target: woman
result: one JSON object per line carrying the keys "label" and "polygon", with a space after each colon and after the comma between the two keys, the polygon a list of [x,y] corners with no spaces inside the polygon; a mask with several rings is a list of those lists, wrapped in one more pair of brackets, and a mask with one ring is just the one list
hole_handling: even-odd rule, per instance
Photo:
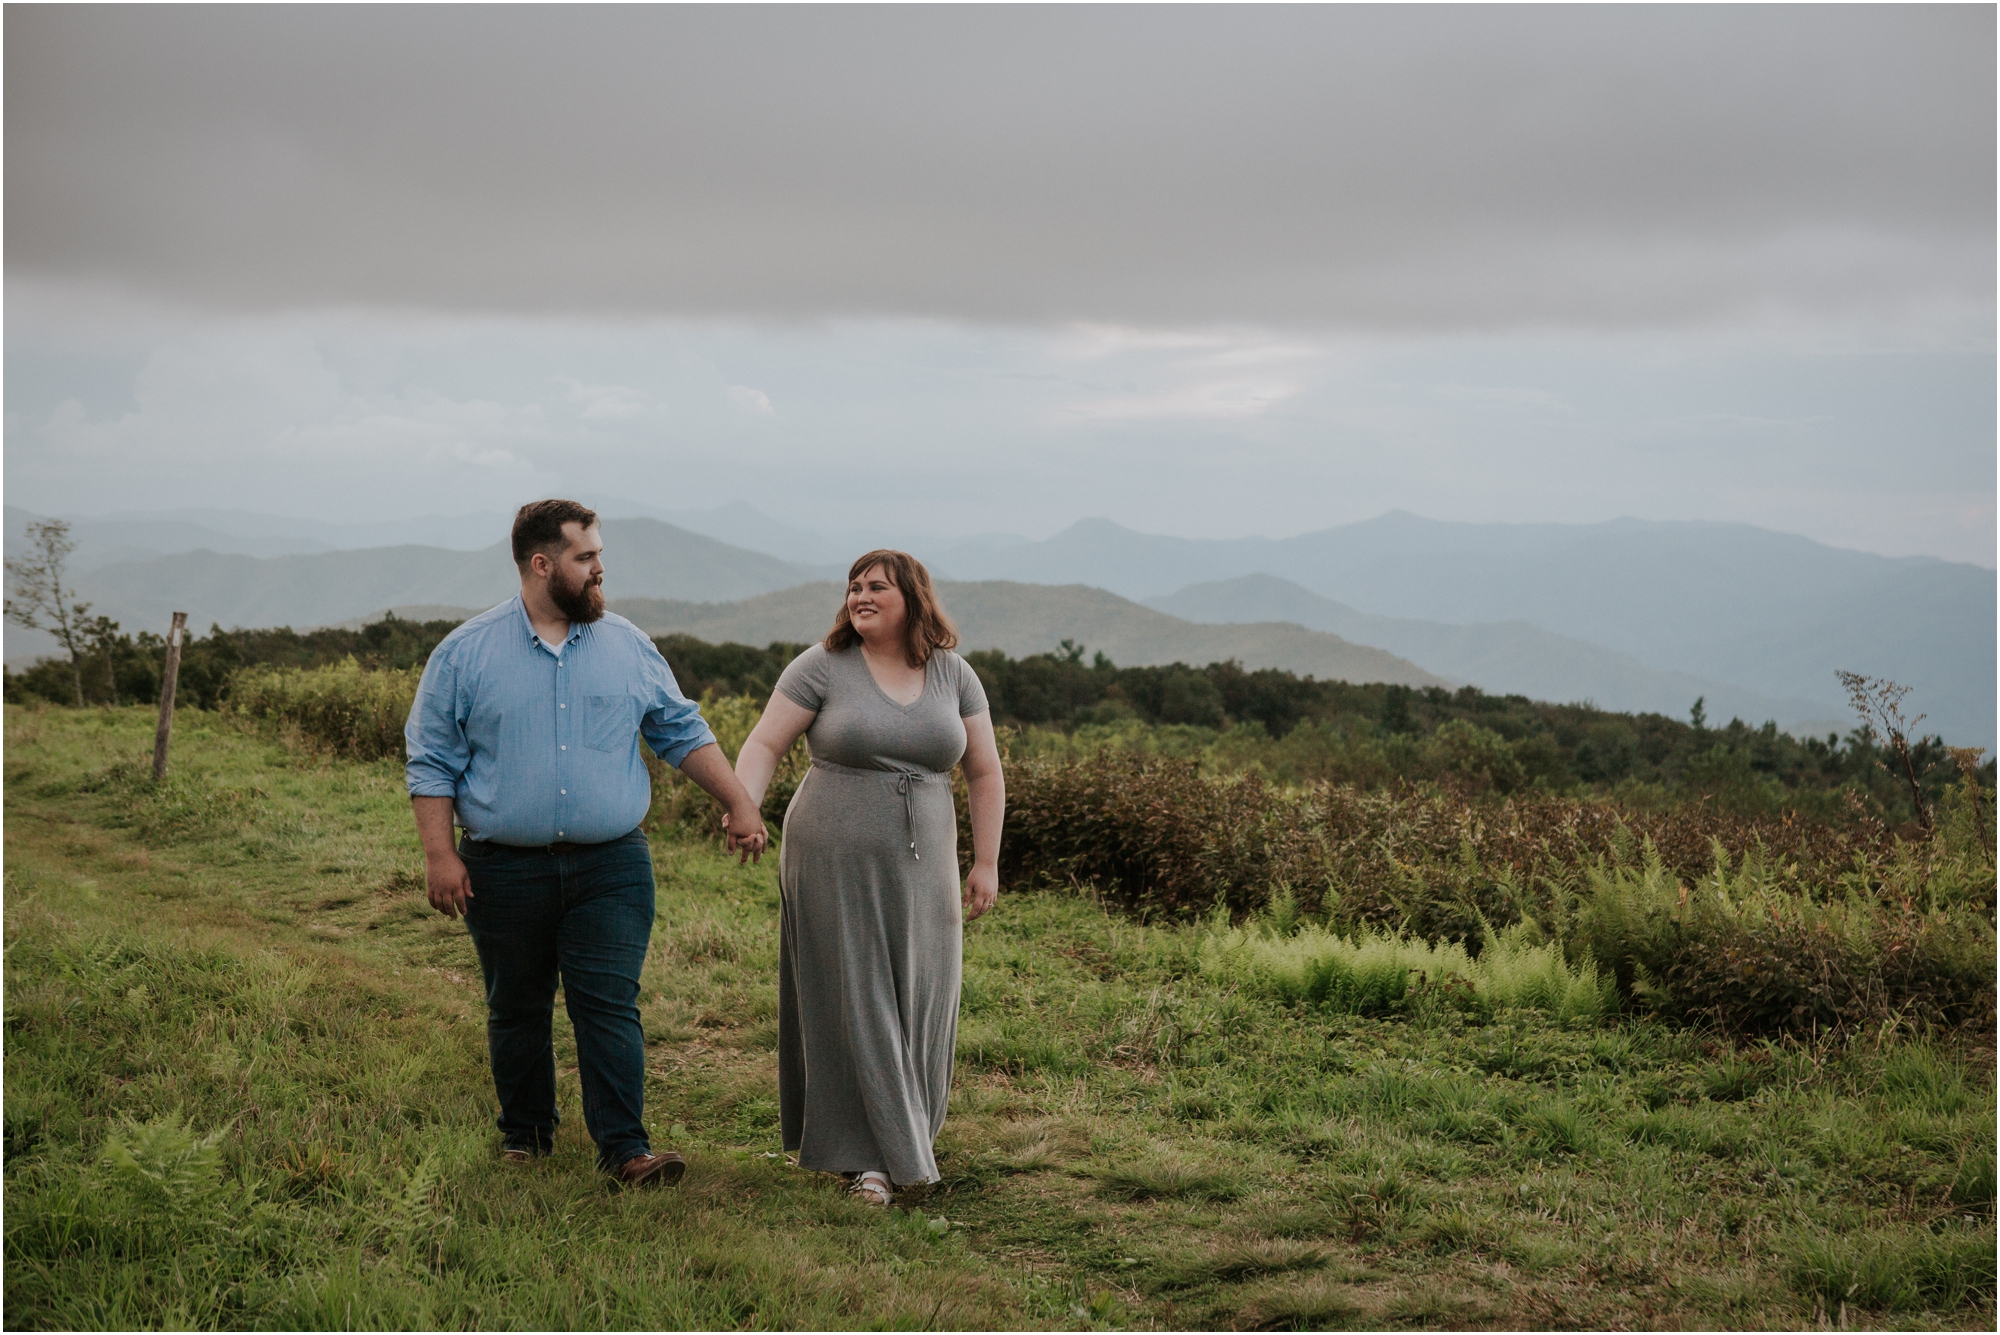
{"label": "woman", "polygon": [[[878,549],[851,567],[846,598],[825,641],[804,651],[782,674],[765,712],[738,755],[737,776],[759,804],[779,761],[803,732],[812,764],[785,813],[781,856],[780,1091],[783,1143],[803,1167],[851,1175],[860,1198],[886,1207],[895,1188],[938,1180],[933,1145],[944,1120],[952,1071],[961,978],[962,924],[995,904],[1004,787],[986,695],[971,667],[955,652],[957,633],[937,602],[925,567],[906,553]],[[975,849],[961,895],[950,769],[963,760]]]}

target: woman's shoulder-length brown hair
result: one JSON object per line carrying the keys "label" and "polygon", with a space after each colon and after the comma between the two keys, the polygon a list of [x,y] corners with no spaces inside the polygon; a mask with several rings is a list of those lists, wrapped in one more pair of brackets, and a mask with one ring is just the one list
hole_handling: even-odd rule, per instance
{"label": "woman's shoulder-length brown hair", "polygon": [[[960,641],[956,627],[939,602],[924,564],[908,553],[890,549],[878,549],[862,555],[851,565],[847,581],[849,585],[873,567],[882,566],[903,596],[906,606],[905,637],[906,658],[911,667],[923,667],[936,649],[954,649]],[[843,591],[843,599],[831,630],[822,642],[828,652],[838,652],[859,644],[862,638],[852,626]]]}

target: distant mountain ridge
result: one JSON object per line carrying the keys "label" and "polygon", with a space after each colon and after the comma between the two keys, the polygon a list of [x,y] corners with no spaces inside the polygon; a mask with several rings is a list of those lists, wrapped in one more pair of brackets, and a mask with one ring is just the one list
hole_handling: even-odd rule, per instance
{"label": "distant mountain ridge", "polygon": [[935,576],[949,572],[954,554],[963,550],[981,553],[1028,545],[1030,540],[1013,534],[974,534],[957,536],[947,540],[889,533],[821,533],[804,530],[774,519],[740,500],[718,507],[700,510],[668,510],[632,502],[611,503],[602,508],[605,514],[639,515],[796,562],[834,566],[844,573],[850,562],[869,550],[885,547],[926,552],[925,561]]}
{"label": "distant mountain ridge", "polygon": [[[185,518],[149,517],[126,520],[79,519],[70,521],[70,540],[77,545],[70,562],[71,572],[79,574],[106,565],[206,549],[211,551],[262,557],[331,551],[332,545],[310,536],[280,533],[245,536],[216,529]],[[8,556],[18,555],[26,542],[28,525],[48,517],[10,505],[5,507],[5,543]]]}
{"label": "distant mountain ridge", "polygon": [[[1682,714],[1695,694],[1706,695],[1711,715],[1834,720],[1848,712],[1833,672],[1839,667],[1897,679],[1913,688],[1908,704],[1951,741],[1992,746],[1995,740],[1995,572],[1926,558],[1883,558],[1740,525],[1623,520],[1593,525],[1448,524],[1399,513],[1286,539],[1196,540],[1137,533],[1104,520],[1085,521],[1041,543],[994,536],[906,544],[955,583],[1088,584],[1205,622],[1288,621],[1382,648],[1439,676],[1502,691]],[[73,583],[128,630],[163,627],[172,609],[191,610],[195,624],[331,624],[405,605],[488,605],[512,592],[515,577],[503,542],[451,551],[451,530],[504,531],[504,516],[463,516],[406,521],[440,534],[439,543],[314,552],[314,544],[351,541],[374,526],[310,524],[222,509],[80,520]],[[687,515],[736,543],[647,519],[610,519],[612,593],[694,603],[734,601],[843,574],[846,560],[879,537],[826,538],[783,526],[741,503]],[[1277,599],[1235,608],[1173,600],[1190,589],[1256,576],[1277,578],[1328,606]],[[51,640],[8,627],[9,662],[53,651]],[[816,565],[756,549],[766,544],[841,557]],[[209,543],[209,550],[144,557],[144,544]],[[9,555],[32,514],[7,508]],[[1076,625],[1069,637],[1100,647],[1100,627]],[[1050,647],[1062,634],[1012,642]],[[259,556],[290,544],[307,550]]]}
{"label": "distant mountain ridge", "polygon": [[1087,520],[1044,542],[985,553],[955,552],[951,568],[958,578],[1083,581],[1137,599],[1165,597],[1185,587],[1256,574],[1273,575],[1372,616],[1461,624],[1522,623],[1628,655],[1650,670],[1693,674],[1772,698],[1812,702],[1820,717],[1844,713],[1837,668],[1893,678],[1913,687],[1910,703],[1946,736],[1991,746],[1995,736],[1996,584],[1992,569],[1925,558],[1891,558],[1837,548],[1741,524],[1624,520],[1588,525],[1449,524],[1400,513],[1285,539],[1202,540],[1137,533],[1105,520]]}
{"label": "distant mountain ridge", "polygon": [[[998,647],[1014,657],[1056,651],[1065,638],[1105,655],[1120,666],[1149,666],[1179,661],[1198,666],[1236,658],[1249,668],[1279,668],[1316,678],[1448,687],[1455,684],[1389,652],[1295,625],[1198,625],[1085,585],[1049,586],[996,581],[971,583],[939,581],[937,594],[959,627],[963,651]],[[633,598],[610,599],[607,606],[652,634],[685,633],[704,639],[763,645],[774,641],[811,642],[824,637],[843,598],[840,583],[813,583],[726,604]]]}
{"label": "distant mountain ridge", "polygon": [[[174,610],[188,611],[192,628],[334,624],[390,606],[421,604],[487,607],[513,594],[520,582],[505,540],[475,552],[411,545],[261,558],[202,550],[78,571],[73,580],[81,596],[129,631],[166,628]],[[648,519],[605,520],[607,584],[612,589],[662,597],[740,598],[824,577],[825,571],[731,546]],[[7,627],[8,655],[52,652],[54,642]]]}
{"label": "distant mountain ridge", "polygon": [[[495,512],[377,521],[314,520],[214,507],[197,507],[154,512],[123,512],[67,518],[78,547],[74,560],[77,572],[109,563],[205,550],[226,554],[270,556],[410,545],[477,551],[509,531],[510,517]],[[7,554],[13,555],[28,523],[46,516],[8,504],[5,515]]]}
{"label": "distant mountain ridge", "polygon": [[1604,709],[1682,716],[1701,697],[1709,716],[1720,721],[1735,716],[1757,724],[1772,718],[1789,724],[1818,717],[1824,707],[1811,700],[1774,698],[1694,674],[1653,670],[1626,654],[1549,632],[1522,621],[1464,625],[1374,616],[1322,597],[1287,580],[1261,574],[1190,586],[1166,597],[1146,600],[1146,605],[1196,623],[1223,623],[1287,621],[1386,649],[1457,680],[1475,683],[1484,691],[1559,703],[1591,702]]}

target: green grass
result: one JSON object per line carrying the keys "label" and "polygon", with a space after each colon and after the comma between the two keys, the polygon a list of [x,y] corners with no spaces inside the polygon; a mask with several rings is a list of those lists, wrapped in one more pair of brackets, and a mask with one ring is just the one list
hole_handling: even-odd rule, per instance
{"label": "green grass", "polygon": [[1442,1008],[1491,1012],[1503,1009],[1536,1009],[1557,1021],[1602,1020],[1617,1011],[1616,985],[1590,962],[1567,964],[1559,945],[1527,943],[1517,932],[1490,933],[1486,947],[1475,960],[1456,942],[1433,944],[1366,927],[1343,936],[1316,923],[1291,924],[1292,905],[1283,899],[1263,921],[1241,928],[1217,927],[1200,940],[1202,972],[1288,1002],[1298,1002],[1358,1014],[1378,1014],[1401,1008],[1418,1015]]}
{"label": "green grass", "polygon": [[398,766],[317,759],[210,714],[182,714],[168,783],[146,779],[147,712],[8,709],[6,714],[5,1311],[10,1327],[1386,1327],[1992,1327],[1994,1315],[1994,1099],[1991,1039],[1888,1032],[1737,1046],[1655,1021],[1568,1007],[1545,958],[1487,1005],[1429,1004],[1427,987],[1361,1014],[1209,965],[1206,927],[1139,926],[1072,894],[1014,895],[969,931],[958,1084],[939,1152],[944,1184],[891,1217],[845,1200],[837,1182],[787,1166],[776,1137],[774,865],[741,871],[711,847],[656,838],[660,912],[644,981],[649,1123],[693,1165],[678,1189],[620,1194],[597,1173],[577,1108],[573,1044],[557,1020],[566,1119],[553,1158],[523,1170],[498,1164],[475,959],[462,927],[428,912]]}

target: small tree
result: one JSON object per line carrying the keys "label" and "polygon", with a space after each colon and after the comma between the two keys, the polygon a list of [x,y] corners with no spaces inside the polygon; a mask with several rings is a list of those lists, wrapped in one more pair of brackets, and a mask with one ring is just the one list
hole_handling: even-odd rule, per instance
{"label": "small tree", "polygon": [[50,519],[28,525],[27,534],[31,547],[30,555],[4,560],[10,590],[4,604],[4,618],[26,629],[47,631],[69,653],[76,703],[80,708],[84,703],[81,663],[89,642],[84,618],[91,605],[77,601],[75,590],[64,585],[66,560],[75,549],[66,520]]}
{"label": "small tree", "polygon": [[119,647],[119,623],[106,616],[100,615],[84,623],[84,638],[104,660],[108,702],[115,708],[119,702],[116,681],[116,654]]}
{"label": "small tree", "polygon": [[1948,753],[1961,773],[1962,796],[1973,826],[1973,832],[1981,852],[1990,861],[1993,855],[1993,845],[1987,839],[1986,795],[1980,780],[1981,762],[1985,748],[1971,747],[1948,747]]}
{"label": "small tree", "polygon": [[1885,678],[1876,678],[1843,670],[1836,673],[1849,694],[1851,704],[1861,719],[1865,731],[1881,737],[1889,758],[1877,760],[1889,774],[1906,782],[1915,807],[1917,818],[1927,838],[1934,833],[1934,818],[1922,788],[1911,744],[1911,735],[1927,715],[1920,714],[1913,719],[1905,719],[1899,705],[1911,688]]}

